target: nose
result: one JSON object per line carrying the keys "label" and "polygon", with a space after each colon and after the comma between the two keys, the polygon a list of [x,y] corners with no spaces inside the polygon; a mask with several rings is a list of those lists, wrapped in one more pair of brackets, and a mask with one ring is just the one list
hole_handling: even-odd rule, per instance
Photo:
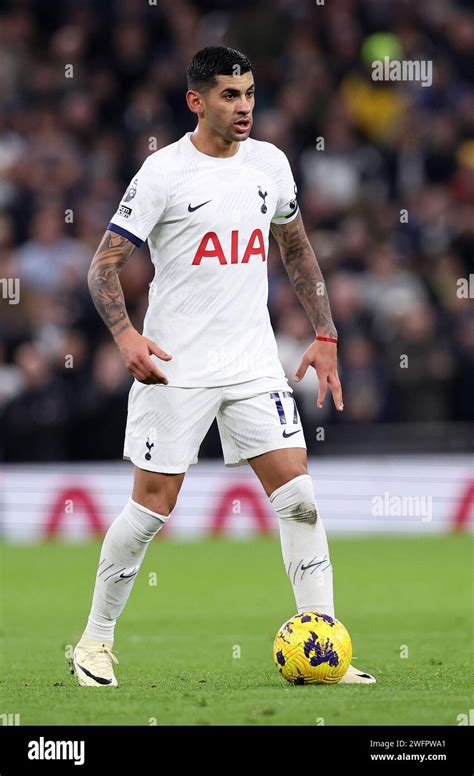
{"label": "nose", "polygon": [[249,113],[251,109],[251,105],[250,103],[244,95],[240,100],[239,105],[239,113],[245,113],[245,114]]}

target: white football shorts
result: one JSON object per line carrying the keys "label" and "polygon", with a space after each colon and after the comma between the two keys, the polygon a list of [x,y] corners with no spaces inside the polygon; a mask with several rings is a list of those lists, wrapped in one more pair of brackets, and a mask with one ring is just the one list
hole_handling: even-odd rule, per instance
{"label": "white football shorts", "polygon": [[292,390],[285,379],[277,381],[267,378],[259,378],[224,387],[180,387],[160,385],[146,385],[135,380],[130,391],[123,457],[142,469],[164,473],[185,473],[190,465],[197,463],[200,445],[216,416],[226,466],[238,466],[247,463],[249,458],[280,448],[306,448],[303,430]]}

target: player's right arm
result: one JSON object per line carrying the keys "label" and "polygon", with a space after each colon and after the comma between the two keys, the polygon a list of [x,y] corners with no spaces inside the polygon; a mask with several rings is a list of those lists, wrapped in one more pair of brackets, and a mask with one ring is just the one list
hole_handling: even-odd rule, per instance
{"label": "player's right arm", "polygon": [[119,273],[134,250],[134,244],[125,237],[112,231],[107,230],[92,260],[88,275],[88,286],[95,306],[112,335],[121,353],[125,366],[138,381],[147,384],[168,383],[167,378],[149,357],[153,354],[166,361],[172,358],[148,338],[141,335],[133,326],[127,313],[122,289],[119,278]]}

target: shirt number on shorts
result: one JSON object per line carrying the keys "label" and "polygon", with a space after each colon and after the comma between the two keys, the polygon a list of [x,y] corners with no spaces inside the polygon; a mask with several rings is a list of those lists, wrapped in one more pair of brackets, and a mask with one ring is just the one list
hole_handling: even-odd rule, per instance
{"label": "shirt number on shorts", "polygon": [[283,391],[280,396],[280,392],[270,392],[270,396],[275,402],[281,424],[287,424],[287,421],[285,413],[282,402],[282,397],[291,397],[293,404],[294,409],[293,414],[293,424],[297,424],[299,421],[298,413],[294,396],[292,392],[287,391]]}

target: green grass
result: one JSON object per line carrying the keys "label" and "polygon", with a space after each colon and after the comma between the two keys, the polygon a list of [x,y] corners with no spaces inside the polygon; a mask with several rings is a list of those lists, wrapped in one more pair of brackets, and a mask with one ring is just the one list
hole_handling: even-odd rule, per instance
{"label": "green grass", "polygon": [[[155,542],[149,550],[116,633],[119,689],[81,689],[69,674],[65,656],[66,644],[74,645],[82,631],[89,609],[100,544],[73,545],[47,544],[25,547],[2,545],[2,556],[0,713],[20,713],[21,724],[116,725],[161,725],[317,725],[375,725],[457,725],[457,714],[467,714],[473,703],[469,692],[472,646],[472,536],[461,535],[429,538],[374,538],[332,539],[331,550],[335,576],[336,614],[351,632],[356,665],[377,675],[376,686],[290,686],[281,678],[272,662],[272,641],[278,626],[294,613],[293,595],[283,567],[277,538],[247,541],[212,540],[196,543]],[[157,586],[148,584],[151,572],[157,572]],[[402,644],[408,647],[408,658],[399,657]],[[234,646],[240,647],[241,658],[233,658]]]}

